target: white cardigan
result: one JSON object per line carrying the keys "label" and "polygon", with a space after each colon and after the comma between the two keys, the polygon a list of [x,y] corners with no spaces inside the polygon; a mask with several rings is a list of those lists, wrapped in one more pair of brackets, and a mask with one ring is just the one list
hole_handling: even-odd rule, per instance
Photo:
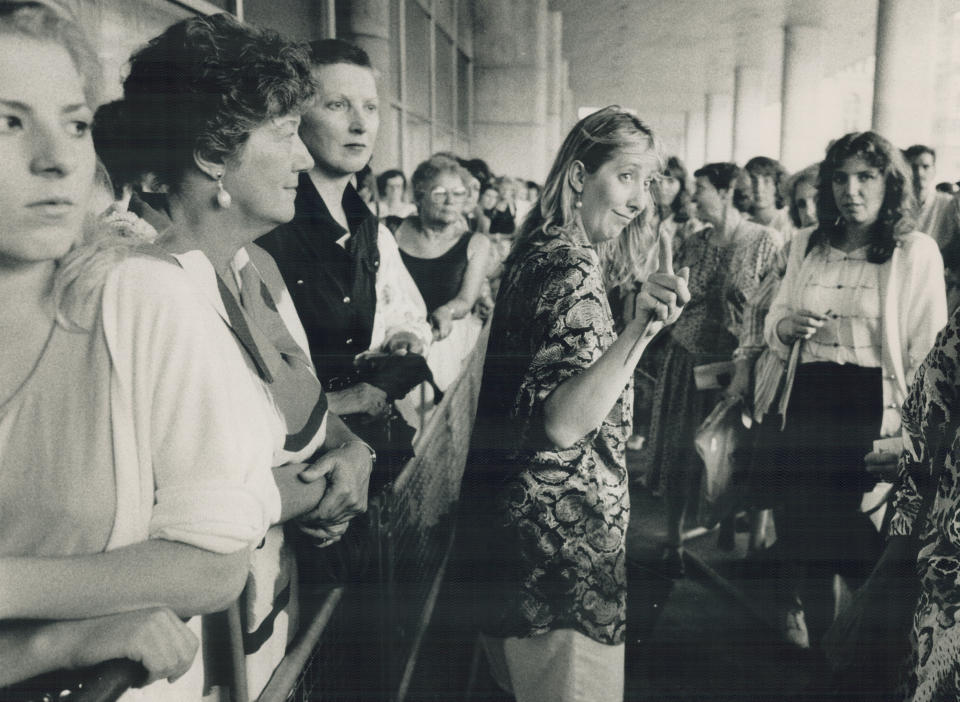
{"label": "white cardigan", "polygon": [[[906,396],[908,385],[933,345],[936,337],[947,321],[946,301],[942,259],[935,241],[924,233],[914,231],[899,238],[891,258],[883,264],[880,276],[880,293],[882,305],[882,340],[883,412],[881,426],[881,437],[895,436],[900,430],[900,408]],[[792,242],[786,273],[765,321],[765,340],[784,359],[788,358],[791,347],[782,342],[776,332],[777,323],[794,311],[794,301],[801,299],[802,291],[812,274],[806,250],[813,227],[797,232]]]}

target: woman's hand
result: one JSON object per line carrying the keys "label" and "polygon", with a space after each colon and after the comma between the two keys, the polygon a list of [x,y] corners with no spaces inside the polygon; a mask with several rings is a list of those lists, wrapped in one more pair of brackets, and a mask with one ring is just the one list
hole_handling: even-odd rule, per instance
{"label": "woman's hand", "polygon": [[345,415],[361,413],[374,417],[382,416],[388,413],[390,409],[390,403],[384,391],[370,384],[362,382],[340,391],[328,393],[329,409],[337,415]]}
{"label": "woman's hand", "polygon": [[669,237],[659,236],[659,263],[657,271],[649,276],[643,284],[634,304],[634,316],[636,320],[650,321],[649,330],[655,333],[665,326],[674,323],[679,317],[683,307],[691,299],[688,287],[689,267],[683,267],[678,274],[674,274],[672,256],[672,244]]}
{"label": "woman's hand", "polygon": [[452,309],[445,305],[435,309],[430,316],[430,321],[433,327],[434,340],[439,340],[445,338],[451,333],[454,317]]}
{"label": "woman's hand", "polygon": [[827,316],[819,314],[806,310],[798,310],[783,318],[777,323],[776,332],[781,341],[785,344],[792,344],[795,340],[811,338],[828,320]]}
{"label": "woman's hand", "polygon": [[723,391],[724,396],[737,399],[744,400],[748,398],[751,386],[751,362],[746,359],[737,359],[735,362],[735,370],[734,375],[730,383]]}
{"label": "woman's hand", "polygon": [[313,546],[320,548],[325,548],[333,545],[338,542],[346,531],[349,525],[349,520],[337,524],[327,525],[322,525],[318,523],[314,523],[300,519],[298,522],[298,526],[301,531],[311,537]]}
{"label": "woman's hand", "polygon": [[52,625],[50,635],[59,637],[71,646],[68,668],[86,667],[117,658],[133,660],[142,664],[149,673],[145,685],[164,678],[173,683],[189,669],[199,646],[197,638],[171,609],[161,607],[89,619],[58,622]]}
{"label": "woman's hand", "polygon": [[309,526],[321,526],[326,527],[342,523],[367,510],[369,481],[373,466],[371,452],[361,440],[352,440],[337,448],[324,453],[320,458],[299,474],[299,479],[306,484],[322,476],[326,476],[326,489],[321,499],[315,508],[300,517],[300,521]]}
{"label": "woman's hand", "polygon": [[869,453],[864,457],[864,461],[867,472],[881,481],[888,482],[893,482],[897,477],[898,471],[899,453],[883,451]]}
{"label": "woman's hand", "polygon": [[388,353],[399,355],[405,355],[408,353],[421,354],[423,351],[423,341],[411,332],[397,332],[384,342],[384,347]]}

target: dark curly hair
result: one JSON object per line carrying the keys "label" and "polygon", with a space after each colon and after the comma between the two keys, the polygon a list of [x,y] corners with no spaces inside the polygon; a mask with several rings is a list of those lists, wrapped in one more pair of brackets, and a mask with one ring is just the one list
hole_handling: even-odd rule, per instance
{"label": "dark curly hair", "polygon": [[677,180],[680,187],[678,193],[670,204],[670,208],[674,216],[674,222],[683,223],[690,219],[691,211],[691,196],[688,187],[688,172],[682,161],[677,156],[671,156],[666,159],[666,164],[662,170],[664,174]]}
{"label": "dark curly hair", "polygon": [[175,190],[192,166],[194,152],[219,163],[238,153],[252,131],[270,118],[294,112],[315,94],[306,47],[286,41],[274,32],[243,25],[227,14],[205,17],[193,17],[174,24],[130,57],[130,72],[124,83],[124,98],[96,115],[101,122],[94,132],[96,146],[106,164],[123,164],[120,175],[126,182],[148,173],[160,184]]}
{"label": "dark curly hair", "polygon": [[741,170],[735,163],[727,162],[716,162],[706,164],[694,172],[694,178],[705,177],[716,190],[728,190],[732,187],[736,187],[738,180],[741,176]]}
{"label": "dark curly hair", "polygon": [[810,237],[807,252],[817,246],[841,244],[845,234],[844,221],[833,195],[833,181],[836,170],[848,159],[859,157],[871,166],[880,170],[885,183],[885,193],[877,219],[871,229],[872,238],[867,251],[868,261],[879,264],[888,261],[896,245],[897,237],[910,232],[914,227],[912,212],[914,200],[907,169],[900,152],[887,139],[872,131],[850,133],[837,140],[828,148],[825,158],[820,164],[817,184],[818,196],[817,204],[818,226]]}
{"label": "dark curly hair", "polygon": [[758,156],[749,160],[744,167],[747,175],[766,176],[773,177],[775,186],[775,207],[779,209],[783,208],[787,202],[786,185],[789,175],[786,169],[777,160],[763,156]]}

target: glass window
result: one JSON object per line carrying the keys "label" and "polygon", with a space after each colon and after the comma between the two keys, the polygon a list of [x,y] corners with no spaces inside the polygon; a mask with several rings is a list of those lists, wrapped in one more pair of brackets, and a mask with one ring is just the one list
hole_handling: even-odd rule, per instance
{"label": "glass window", "polygon": [[430,24],[428,16],[417,2],[409,0],[405,3],[406,67],[406,94],[403,99],[410,109],[425,117],[430,115]]}
{"label": "glass window", "polygon": [[454,142],[453,133],[448,131],[445,129],[437,129],[435,132],[435,137],[432,151],[435,152],[441,151],[454,152]]}
{"label": "glass window", "polygon": [[374,171],[378,173],[391,168],[399,168],[401,164],[400,137],[400,111],[395,107],[386,105],[381,101],[380,116],[380,127],[371,165]]}
{"label": "glass window", "polygon": [[430,126],[427,121],[414,116],[408,113],[406,124],[406,144],[407,148],[405,168],[406,172],[411,173],[417,166],[431,156],[431,141]]}
{"label": "glass window", "polygon": [[471,103],[470,105],[470,83],[471,63],[461,51],[457,51],[457,125],[459,130],[465,133],[469,133]]}
{"label": "glass window", "polygon": [[[389,75],[388,91],[390,95],[399,100],[401,92],[401,51],[402,43],[397,37],[393,37],[389,43],[390,47],[390,58],[392,65],[391,70],[387,71]],[[401,0],[390,0],[389,17],[391,32],[400,26]]]}
{"label": "glass window", "polygon": [[459,3],[457,17],[458,24],[457,41],[459,45],[468,55],[472,56],[473,47],[472,43],[473,29],[473,3],[469,0],[458,0]]}
{"label": "glass window", "polygon": [[455,0],[434,0],[433,11],[435,22],[449,33],[453,35],[454,27],[454,4]]}
{"label": "glass window", "polygon": [[438,26],[435,31],[436,45],[436,120],[444,125],[452,125],[454,110],[454,69],[453,65],[454,59],[453,42]]}

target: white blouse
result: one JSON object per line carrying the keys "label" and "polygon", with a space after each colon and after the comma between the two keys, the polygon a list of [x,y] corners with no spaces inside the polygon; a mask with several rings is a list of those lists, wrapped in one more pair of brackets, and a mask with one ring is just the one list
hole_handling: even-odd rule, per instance
{"label": "white blouse", "polygon": [[873,368],[882,367],[882,358],[880,280],[881,266],[868,262],[866,246],[847,252],[831,247],[817,247],[808,254],[811,260],[805,271],[807,275],[802,287],[799,308],[826,315],[829,319],[802,347],[800,363],[827,362]]}

